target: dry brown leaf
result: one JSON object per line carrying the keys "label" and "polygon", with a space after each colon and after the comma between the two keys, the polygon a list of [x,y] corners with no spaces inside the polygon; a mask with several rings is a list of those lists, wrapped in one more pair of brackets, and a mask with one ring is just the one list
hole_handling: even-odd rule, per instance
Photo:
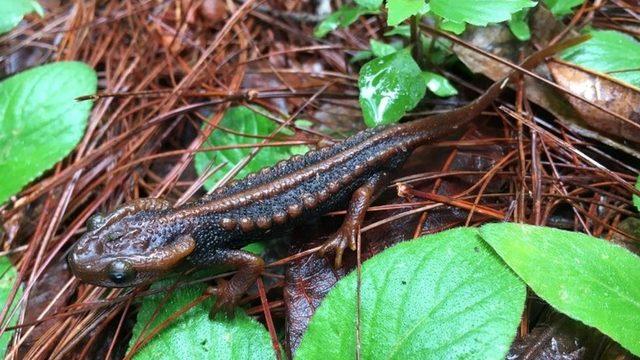
{"label": "dry brown leaf", "polygon": [[640,142],[640,92],[604,76],[593,73],[587,72],[573,65],[558,61],[547,63],[552,75],[557,83],[570,91],[592,102],[630,119],[638,126],[632,124],[605,113],[584,101],[571,96],[563,95],[581,117],[590,127],[614,136],[620,138],[635,142]]}
{"label": "dry brown leaf", "polygon": [[[553,114],[562,125],[585,136],[606,144],[637,158],[639,153],[632,147],[618,139],[629,139],[625,137],[605,138],[598,133],[591,130],[590,124],[583,120],[581,115],[564,96],[558,96],[558,91],[549,86],[529,77],[525,77],[526,96],[528,100],[540,106]],[[516,49],[522,47],[522,42],[517,42],[506,26],[502,25],[496,25],[483,28],[470,28],[465,33],[464,39],[471,44],[515,62],[519,61]],[[499,64],[483,55],[459,45],[454,45],[452,50],[465,65],[474,72],[483,74],[493,80],[498,80],[507,74],[509,70],[507,66]],[[545,44],[564,29],[564,25],[558,22],[549,11],[541,7],[537,7],[532,11],[530,22],[534,43]],[[551,75],[546,65],[541,65],[534,72],[546,78],[551,80]]]}

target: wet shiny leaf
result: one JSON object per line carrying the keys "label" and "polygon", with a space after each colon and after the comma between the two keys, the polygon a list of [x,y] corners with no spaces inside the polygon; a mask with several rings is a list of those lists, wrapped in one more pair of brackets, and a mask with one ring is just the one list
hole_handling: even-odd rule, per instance
{"label": "wet shiny leaf", "polygon": [[75,98],[82,95],[94,94],[97,88],[97,77],[95,71],[84,63],[76,62],[58,62],[34,68],[20,73],[0,82],[0,174],[11,174],[11,176],[3,176],[0,182],[0,205],[25,185],[40,175],[71,152],[83,135],[92,105],[91,101],[76,101]]}
{"label": "wet shiny leaf", "polygon": [[360,92],[359,99],[365,122],[369,127],[396,122],[402,118],[406,112],[414,108],[424,96],[426,89],[426,81],[421,75],[421,70],[411,56],[409,51],[405,49],[386,56],[371,60],[362,67],[359,77],[359,86]]}
{"label": "wet shiny leaf", "polygon": [[[363,263],[362,274],[360,321],[361,359],[429,359],[462,358],[503,359],[515,334],[524,305],[525,286],[479,237],[475,229],[459,228],[396,245],[384,251]],[[296,354],[296,359],[355,359],[356,293],[356,272],[352,272],[335,285],[313,316]]]}
{"label": "wet shiny leaf", "polygon": [[640,284],[640,258],[623,248],[602,240],[580,233],[513,223],[487,224],[480,229],[481,236],[498,254],[531,288],[535,293],[559,311],[588,325],[595,327],[616,341],[636,355],[640,355]]}

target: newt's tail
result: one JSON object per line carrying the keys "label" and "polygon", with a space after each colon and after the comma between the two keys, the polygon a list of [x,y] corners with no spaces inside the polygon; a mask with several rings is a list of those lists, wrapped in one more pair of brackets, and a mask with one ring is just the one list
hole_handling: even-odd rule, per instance
{"label": "newt's tail", "polygon": [[[445,112],[433,115],[404,124],[406,130],[415,135],[422,134],[420,143],[424,143],[447,134],[477,117],[498,97],[507,84],[516,78],[518,71],[517,69],[512,71],[502,79],[493,83],[482,95],[467,105]],[[519,68],[529,70],[537,66],[546,58],[560,51],[583,42],[589,39],[591,35],[585,35],[569,39],[564,41],[547,47],[532,54],[519,64]]]}

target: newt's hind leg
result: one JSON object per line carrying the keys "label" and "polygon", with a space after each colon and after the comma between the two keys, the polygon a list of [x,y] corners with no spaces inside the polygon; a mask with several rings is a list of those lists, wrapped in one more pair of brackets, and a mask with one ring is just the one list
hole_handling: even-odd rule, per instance
{"label": "newt's hind leg", "polygon": [[229,281],[219,281],[217,287],[212,291],[217,297],[216,302],[212,308],[209,315],[212,320],[220,310],[225,311],[228,316],[232,316],[234,308],[244,293],[253,285],[264,269],[264,260],[260,257],[245,251],[239,250],[217,250],[213,260],[214,264],[232,268],[238,270]]}
{"label": "newt's hind leg", "polygon": [[356,250],[356,242],[367,211],[370,205],[381,192],[388,182],[388,173],[383,171],[375,174],[368,179],[366,183],[356,190],[352,196],[344,221],[339,230],[328,240],[323,245],[320,250],[320,254],[323,256],[328,253],[335,252],[335,267],[340,268],[342,264],[342,258],[344,251],[347,246],[354,251]]}

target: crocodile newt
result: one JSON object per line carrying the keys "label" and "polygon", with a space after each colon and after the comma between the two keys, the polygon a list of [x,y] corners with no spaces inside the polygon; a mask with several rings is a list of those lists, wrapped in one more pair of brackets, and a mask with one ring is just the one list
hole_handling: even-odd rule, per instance
{"label": "crocodile newt", "polygon": [[[216,289],[217,299],[212,312],[231,309],[264,270],[264,262],[259,256],[240,250],[247,244],[269,238],[299,222],[319,217],[327,212],[349,206],[342,227],[321,247],[321,253],[335,253],[335,266],[340,268],[343,251],[348,247],[355,250],[356,239],[368,207],[388,181],[390,175],[404,163],[414,149],[452,132],[475,118],[492,103],[517,72],[513,70],[508,76],[492,85],[483,95],[465,106],[418,120],[364,130],[339,143],[288,159],[216,190],[212,193],[194,201],[177,207],[162,199],[144,198],[125,204],[107,215],[96,214],[88,220],[86,232],[71,249],[68,259],[72,272],[82,281],[106,287],[127,287],[147,283],[184,265],[202,267],[225,265],[238,271],[227,282],[220,282]],[[521,67],[530,69],[557,51],[585,40],[577,38],[547,48],[535,53],[521,63]]]}

